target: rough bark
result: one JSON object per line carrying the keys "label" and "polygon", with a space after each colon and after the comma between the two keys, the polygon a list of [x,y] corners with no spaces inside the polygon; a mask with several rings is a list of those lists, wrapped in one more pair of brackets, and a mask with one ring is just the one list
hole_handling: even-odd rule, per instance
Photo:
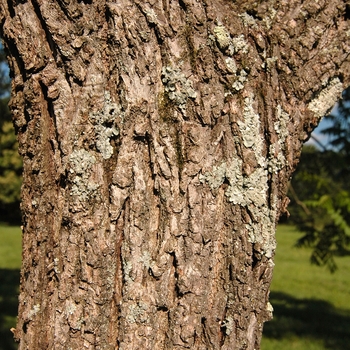
{"label": "rough bark", "polygon": [[0,0],[0,23],[13,78],[11,108],[24,162],[24,181],[22,191],[23,233],[23,257],[18,325],[15,333],[20,349],[258,349],[264,322],[271,318],[272,308],[268,301],[275,247],[275,224],[286,206],[286,185],[297,162],[302,144],[319,120],[333,105],[349,82],[349,6],[342,0],[199,1],[191,0],[142,1],[138,0],[102,1],[34,0],[28,1]]}

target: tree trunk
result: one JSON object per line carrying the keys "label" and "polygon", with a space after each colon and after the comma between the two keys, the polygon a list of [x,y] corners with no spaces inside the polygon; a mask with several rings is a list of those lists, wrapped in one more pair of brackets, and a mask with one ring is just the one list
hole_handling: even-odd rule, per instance
{"label": "tree trunk", "polygon": [[275,247],[275,226],[286,205],[286,186],[299,156],[302,144],[319,120],[334,104],[349,81],[349,9],[342,0],[199,1],[191,0],[122,0],[118,1],[34,0],[29,1],[1,0],[0,23],[13,78],[11,107],[24,163],[24,181],[22,189],[23,233],[23,256],[18,323],[15,333],[20,349],[258,349],[264,322],[272,317],[272,308],[268,301]]}

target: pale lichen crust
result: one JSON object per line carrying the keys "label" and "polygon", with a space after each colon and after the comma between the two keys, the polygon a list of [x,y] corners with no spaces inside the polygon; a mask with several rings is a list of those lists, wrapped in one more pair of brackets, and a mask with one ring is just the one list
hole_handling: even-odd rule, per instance
{"label": "pale lichen crust", "polygon": [[227,51],[228,54],[232,56],[236,53],[240,52],[245,54],[248,53],[249,47],[249,46],[243,35],[240,35],[236,37],[231,38],[230,34],[225,27],[221,24],[219,24],[219,25],[215,27],[213,31],[218,47],[223,51]]}
{"label": "pale lichen crust", "polygon": [[260,167],[249,176],[242,176],[242,161],[238,159],[230,164],[225,162],[218,166],[214,166],[212,171],[201,174],[199,178],[202,183],[206,182],[213,189],[217,189],[227,180],[229,184],[225,193],[231,203],[246,206],[252,204],[257,206],[261,206],[266,202],[267,182],[267,171]]}
{"label": "pale lichen crust", "polygon": [[275,174],[280,170],[287,165],[287,161],[284,153],[285,149],[285,145],[286,139],[289,134],[288,128],[288,124],[290,117],[288,113],[284,111],[279,104],[276,109],[276,120],[277,120],[274,124],[274,128],[278,136],[278,141],[275,143],[270,145],[269,148],[268,171]]}
{"label": "pale lichen crust", "polygon": [[212,189],[217,189],[223,184],[226,179],[229,184],[225,193],[231,203],[240,205],[249,208],[250,212],[255,219],[246,225],[250,243],[259,243],[263,249],[263,253],[268,257],[272,256],[276,246],[274,236],[274,225],[277,215],[275,202],[270,208],[267,206],[268,180],[268,171],[261,167],[257,168],[250,176],[243,176],[242,171],[242,161],[238,159],[229,164],[223,163],[220,166],[214,167],[212,171],[201,175],[199,179],[202,183],[206,182]]}
{"label": "pale lichen crust", "polygon": [[237,122],[241,135],[244,147],[253,150],[257,161],[257,166],[255,170],[248,175],[243,173],[243,161],[238,157],[214,166],[209,172],[199,175],[199,179],[201,183],[207,183],[213,190],[217,190],[224,183],[228,184],[225,191],[225,194],[229,202],[248,208],[250,213],[251,220],[245,225],[248,235],[250,243],[259,243],[263,254],[271,258],[276,246],[274,234],[275,232],[275,223],[277,219],[277,198],[275,195],[268,199],[269,193],[269,179],[271,173],[275,173],[284,167],[287,164],[284,153],[285,143],[288,133],[287,124],[290,117],[279,105],[276,110],[276,120],[279,120],[273,125],[278,136],[278,141],[274,144],[270,146],[270,151],[268,157],[264,156],[264,141],[261,135],[260,128],[260,118],[253,108],[254,95],[245,98],[244,102],[243,115],[244,119]]}
{"label": "pale lichen crust", "polygon": [[116,123],[117,117],[122,117],[121,109],[119,105],[113,102],[111,98],[110,94],[107,90],[104,95],[104,104],[103,109],[97,112],[92,112],[90,115],[90,119],[94,125],[95,132],[96,136],[96,146],[97,150],[101,153],[104,159],[108,159],[112,156],[113,152],[113,148],[110,143],[111,137],[119,135],[119,131]]}
{"label": "pale lichen crust", "polygon": [[262,138],[260,134],[260,117],[255,111],[253,107],[253,101],[254,103],[253,94],[244,99],[244,106],[243,113],[244,121],[238,121],[238,125],[243,139],[244,146],[248,148],[252,148],[257,156],[257,160],[259,165],[263,167],[265,166],[265,159],[263,155],[264,140]]}
{"label": "pale lichen crust", "polygon": [[230,73],[236,74],[237,70],[237,66],[235,61],[232,57],[228,57],[225,59],[226,65]]}
{"label": "pale lichen crust", "polygon": [[83,149],[79,149],[72,152],[69,158],[70,166],[70,173],[74,175],[72,182],[73,183],[70,194],[73,196],[76,196],[82,200],[85,201],[96,191],[99,185],[95,183],[89,182],[89,178],[91,174],[92,170],[92,166],[96,163],[96,159],[93,154]]}
{"label": "pale lichen crust", "polygon": [[344,89],[343,85],[338,77],[336,77],[330,81],[314,99],[308,104],[308,108],[319,118],[321,118],[325,115],[329,113],[337,101],[339,100]]}
{"label": "pale lichen crust", "polygon": [[189,98],[196,99],[197,95],[196,91],[193,89],[193,85],[191,81],[182,73],[179,69],[168,66],[162,68],[162,81],[164,85],[169,99],[177,105],[184,115],[186,114],[186,106]]}
{"label": "pale lichen crust", "polygon": [[237,91],[239,91],[243,89],[244,88],[244,84],[247,80],[247,76],[248,74],[243,68],[237,75],[237,80],[232,84],[232,88]]}
{"label": "pale lichen crust", "polygon": [[246,13],[239,14],[238,17],[240,17],[244,25],[248,27],[257,28],[257,23],[254,17],[245,12]]}
{"label": "pale lichen crust", "polygon": [[232,56],[239,53],[244,55],[248,54],[249,48],[249,43],[245,39],[244,35],[240,35],[232,38],[230,34],[227,30],[222,24],[218,24],[213,30],[214,35],[210,35],[209,38],[215,41],[220,50],[226,55],[225,61],[228,72],[236,75],[236,79],[232,84],[232,88],[231,92],[235,93],[240,91],[244,89],[245,84],[248,79],[248,70],[244,69],[238,70],[235,59]]}
{"label": "pale lichen crust", "polygon": [[219,25],[214,28],[214,34],[217,42],[220,49],[224,49],[223,50],[228,48],[231,42],[231,38],[229,33],[223,25]]}

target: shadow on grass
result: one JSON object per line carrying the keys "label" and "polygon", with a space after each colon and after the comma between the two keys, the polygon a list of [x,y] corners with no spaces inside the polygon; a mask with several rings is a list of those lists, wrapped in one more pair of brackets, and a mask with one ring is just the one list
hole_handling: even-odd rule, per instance
{"label": "shadow on grass", "polygon": [[274,319],[264,325],[264,337],[279,339],[293,337],[318,339],[323,341],[325,348],[335,350],[341,350],[350,349],[350,311],[337,309],[329,303],[325,301],[313,299],[298,299],[284,293],[276,292],[271,292],[270,297],[270,301],[274,308]]}
{"label": "shadow on grass", "polygon": [[20,270],[0,269],[0,350],[12,350],[17,349],[17,345],[13,339],[13,335],[10,330],[10,328],[15,327],[16,319],[18,308],[18,292],[20,276]]}

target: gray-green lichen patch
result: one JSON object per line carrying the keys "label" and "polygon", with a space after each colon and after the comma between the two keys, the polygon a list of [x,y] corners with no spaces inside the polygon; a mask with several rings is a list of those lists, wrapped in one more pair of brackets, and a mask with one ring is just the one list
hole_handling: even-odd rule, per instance
{"label": "gray-green lichen patch", "polygon": [[133,268],[132,263],[130,261],[126,261],[124,258],[123,265],[124,275],[125,281],[130,283],[131,282],[135,279],[134,278],[132,274]]}
{"label": "gray-green lichen patch", "polygon": [[333,107],[335,103],[339,100],[343,91],[343,85],[338,77],[337,77],[328,82],[328,83],[322,90],[308,105],[309,110],[311,110],[318,118],[322,118],[324,115],[328,114]]}
{"label": "gray-green lichen patch", "polygon": [[127,257],[129,254],[129,247],[127,241],[123,241],[122,248],[122,254],[123,258],[122,261],[123,275],[126,283],[126,287],[130,289],[133,284],[134,286],[135,277],[136,277],[133,264]]}
{"label": "gray-green lichen patch", "polygon": [[225,59],[226,65],[230,73],[236,74],[237,70],[237,68],[236,63],[234,59],[230,57],[228,57]]}
{"label": "gray-green lichen patch", "polygon": [[198,177],[202,183],[207,182],[210,187],[210,188],[215,189],[219,188],[224,182],[226,177],[226,172],[227,168],[226,163],[224,163],[218,166],[214,166],[212,172],[210,173],[202,174]]}
{"label": "gray-green lichen patch", "polygon": [[128,310],[128,312],[126,318],[129,323],[147,323],[149,319],[148,317],[148,313],[147,312],[149,308],[147,304],[142,302],[140,302],[133,304],[129,305]]}
{"label": "gray-green lichen patch", "polygon": [[150,253],[148,251],[144,251],[142,255],[139,260],[139,262],[140,262],[144,265],[146,269],[149,269],[151,265],[152,260],[151,257]]}
{"label": "gray-green lichen patch", "polygon": [[227,53],[231,56],[236,53],[240,52],[245,54],[248,53],[249,48],[249,44],[247,42],[244,37],[244,35],[240,35],[236,37],[231,38],[230,34],[225,27],[221,24],[219,24],[213,29],[215,39],[220,50],[225,51],[227,50]]}
{"label": "gray-green lichen patch", "polygon": [[260,119],[258,114],[254,111],[253,104],[253,95],[245,98],[244,101],[243,115],[244,119],[243,121],[238,121],[238,125],[243,139],[244,146],[248,148],[252,148],[257,156],[257,161],[260,166],[265,166],[265,160],[262,155],[264,142],[260,134]]}
{"label": "gray-green lichen patch", "polygon": [[259,166],[253,173],[248,176],[243,176],[242,169],[242,160],[238,158],[228,164],[225,162],[218,166],[214,166],[211,172],[200,175],[199,181],[208,183],[211,188],[216,189],[220,187],[227,178],[229,185],[226,191],[226,195],[232,203],[245,206],[251,204],[260,206],[265,203],[267,188],[267,179],[268,175],[266,167],[266,162],[263,156],[263,140],[260,134],[260,122],[259,115],[254,111],[253,104],[253,96],[245,97],[243,113],[244,121],[237,121],[245,147],[253,149]]}
{"label": "gray-green lichen patch", "polygon": [[244,25],[253,28],[257,28],[257,23],[254,17],[245,12],[246,13],[239,14],[238,17],[240,17],[241,20]]}
{"label": "gray-green lichen patch", "polygon": [[70,194],[78,197],[82,200],[86,200],[96,191],[99,186],[98,184],[89,182],[89,178],[91,174],[92,167],[96,162],[94,155],[83,149],[73,151],[69,158],[70,168],[70,173],[74,175],[72,182],[73,183]]}
{"label": "gray-green lichen patch", "polygon": [[230,316],[229,316],[222,322],[221,327],[225,329],[225,331],[226,335],[230,335],[234,329],[235,322],[233,318]]}
{"label": "gray-green lichen patch", "polygon": [[232,88],[237,91],[239,91],[243,89],[244,88],[244,84],[247,80],[247,76],[248,74],[243,68],[237,75],[237,77],[236,81],[232,84]]}
{"label": "gray-green lichen patch", "polygon": [[283,153],[283,148],[282,150],[279,146],[277,150],[275,144],[271,144],[269,148],[269,153],[270,155],[268,161],[268,172],[277,174],[276,173],[286,166],[286,159],[284,154]]}
{"label": "gray-green lichen patch", "polygon": [[228,185],[225,194],[231,203],[240,205],[248,208],[255,220],[247,223],[246,227],[248,235],[248,240],[252,243],[259,243],[262,248],[262,253],[271,258],[276,246],[274,237],[276,216],[275,202],[269,208],[267,203],[268,189],[268,171],[263,167],[258,167],[253,173],[248,176],[243,175],[242,170],[242,162],[240,159],[232,160],[229,164],[225,162],[218,166],[214,166],[211,172],[207,172],[199,177],[200,181],[207,184],[213,189],[218,189],[227,179]]}
{"label": "gray-green lichen patch", "polygon": [[36,314],[40,312],[41,306],[40,308],[40,304],[35,304],[32,309],[28,312],[27,319],[31,320]]}
{"label": "gray-green lichen patch", "polygon": [[284,111],[280,105],[278,105],[276,109],[276,120],[277,120],[274,124],[274,128],[276,132],[279,136],[279,140],[282,144],[283,143],[289,134],[288,128],[288,124],[290,119],[290,115],[286,112]]}
{"label": "gray-green lichen patch", "polygon": [[[283,166],[277,163],[284,164],[284,159],[277,157],[276,164],[269,165],[270,161],[265,159],[263,151],[264,140],[260,134],[260,119],[253,107],[254,98],[252,95],[244,99],[243,121],[237,121],[244,146],[254,151],[255,156],[257,160],[257,166],[255,170],[248,175],[243,173],[243,161],[238,157],[222,163],[213,167],[210,171],[200,175],[199,179],[201,183],[207,183],[214,190],[218,189],[222,184],[228,183],[225,194],[229,202],[248,208],[251,215],[251,220],[247,224],[246,228],[248,236],[250,242],[260,244],[262,252],[268,257],[272,256],[275,249],[275,241],[274,234],[276,218],[277,214],[276,209],[276,198],[270,198],[268,201],[269,191],[269,166],[276,167]],[[278,113],[283,114],[279,124],[276,124],[276,128],[282,128],[288,116],[280,108]],[[281,142],[285,140],[286,135],[284,131],[278,130]]]}
{"label": "gray-green lichen patch", "polygon": [[282,109],[282,108],[279,104],[276,109],[276,120],[277,120],[274,124],[274,128],[278,137],[278,141],[275,143],[270,145],[269,149],[268,170],[271,173],[276,173],[284,167],[287,163],[284,153],[285,149],[285,141],[289,134],[288,128],[288,124],[290,119],[290,115]]}
{"label": "gray-green lichen patch", "polygon": [[276,61],[278,60],[278,58],[274,56],[275,57],[270,57],[266,58],[266,59],[262,64],[261,66],[269,72],[271,71],[271,69]]}
{"label": "gray-green lichen patch", "polygon": [[264,17],[262,21],[264,21],[263,22],[269,30],[272,26],[274,20],[276,16],[277,12],[273,7],[270,7],[269,10],[268,14]]}
{"label": "gray-green lichen patch", "polygon": [[73,315],[77,308],[75,303],[70,300],[66,300],[66,306],[65,304],[66,314],[68,315]]}
{"label": "gray-green lichen patch", "polygon": [[273,313],[274,309],[271,303],[269,302],[267,302],[266,309],[268,311],[271,313]]}
{"label": "gray-green lichen patch", "polygon": [[103,109],[97,112],[92,112],[89,117],[94,125],[95,132],[96,138],[96,147],[101,154],[104,159],[108,159],[112,156],[113,152],[113,148],[110,143],[111,137],[119,135],[119,131],[117,125],[117,117],[122,118],[122,115],[120,106],[112,101],[110,94],[107,90],[104,96],[104,104]]}
{"label": "gray-green lichen patch", "polygon": [[240,161],[238,164],[231,163],[229,167],[227,168],[226,173],[227,178],[230,184],[227,189],[225,193],[231,203],[235,204],[239,204],[243,206],[247,206],[251,204],[255,206],[259,207],[263,206],[266,202],[267,190],[268,190],[267,181],[267,172],[264,168],[258,167],[253,173],[248,176],[243,176],[242,174]]}
{"label": "gray-green lichen patch", "polygon": [[237,53],[240,52],[245,54],[248,53],[249,47],[249,46],[246,40],[245,39],[243,34],[236,37],[232,38],[231,43],[233,49],[233,53]]}
{"label": "gray-green lichen patch", "polygon": [[229,33],[223,25],[219,25],[214,28],[214,34],[217,42],[220,49],[224,50],[228,48],[231,43],[231,38]]}
{"label": "gray-green lichen patch", "polygon": [[157,15],[153,9],[149,9],[147,10],[146,10],[145,14],[148,22],[152,24],[156,24],[158,21]]}
{"label": "gray-green lichen patch", "polygon": [[81,329],[84,322],[83,311],[83,309],[82,304],[76,302],[70,299],[66,300],[65,309],[66,316],[70,327],[75,330],[79,330]]}
{"label": "gray-green lichen patch", "polygon": [[252,243],[256,243],[260,244],[262,249],[261,253],[263,253],[266,257],[271,258],[273,254],[276,247],[275,232],[275,226],[277,218],[277,212],[275,208],[276,207],[275,198],[274,197],[271,204],[271,208],[264,206],[259,208],[253,207],[249,208],[251,215],[255,220],[250,222],[246,224],[246,228],[248,232],[248,240]]}
{"label": "gray-green lichen patch", "polygon": [[93,154],[83,149],[79,149],[81,150],[77,150],[73,151],[69,158],[71,167],[70,172],[85,177],[85,175],[90,173],[90,169],[92,165],[96,163],[96,160]]}
{"label": "gray-green lichen patch", "polygon": [[233,160],[230,165],[225,162],[218,166],[214,166],[211,172],[206,172],[205,174],[201,174],[199,178],[202,183],[206,182],[212,189],[217,189],[227,180],[229,184],[226,190],[225,194],[230,202],[244,206],[252,204],[258,207],[263,206],[266,201],[267,189],[267,172],[264,168],[258,167],[250,176],[243,176],[242,171],[242,161],[238,159],[234,162]]}
{"label": "gray-green lichen patch", "polygon": [[178,106],[184,115],[186,114],[186,105],[189,98],[194,99],[197,97],[196,91],[193,89],[193,85],[191,81],[178,69],[167,66],[162,68],[162,81],[165,87],[165,91],[168,93],[168,98]]}

